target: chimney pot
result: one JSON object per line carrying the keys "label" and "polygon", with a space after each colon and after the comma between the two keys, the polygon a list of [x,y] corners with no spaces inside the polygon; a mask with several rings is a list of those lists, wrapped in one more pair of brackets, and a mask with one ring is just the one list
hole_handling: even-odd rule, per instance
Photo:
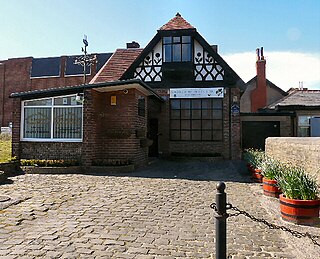
{"label": "chimney pot", "polygon": [[132,48],[140,48],[140,44],[137,42],[133,41],[130,43],[126,43],[127,47],[127,49]]}

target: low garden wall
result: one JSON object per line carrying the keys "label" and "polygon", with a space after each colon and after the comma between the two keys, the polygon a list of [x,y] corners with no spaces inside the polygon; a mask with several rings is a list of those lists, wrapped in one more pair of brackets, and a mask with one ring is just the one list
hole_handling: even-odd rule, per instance
{"label": "low garden wall", "polygon": [[320,137],[270,137],[266,139],[265,150],[266,154],[276,159],[286,163],[290,163],[304,167],[307,172],[316,177],[318,184],[320,184]]}

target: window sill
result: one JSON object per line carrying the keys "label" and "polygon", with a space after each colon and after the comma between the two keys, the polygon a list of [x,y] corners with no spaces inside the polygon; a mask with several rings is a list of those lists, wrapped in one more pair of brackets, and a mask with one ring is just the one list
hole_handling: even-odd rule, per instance
{"label": "window sill", "polygon": [[83,140],[81,139],[36,139],[24,138],[19,140],[22,142],[83,142]]}

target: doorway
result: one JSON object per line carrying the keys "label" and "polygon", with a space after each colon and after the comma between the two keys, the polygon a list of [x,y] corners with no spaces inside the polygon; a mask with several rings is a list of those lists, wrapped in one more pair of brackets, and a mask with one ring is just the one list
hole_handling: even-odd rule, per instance
{"label": "doorway", "polygon": [[152,140],[153,142],[151,146],[149,147],[148,154],[149,157],[158,157],[158,119],[154,118],[150,118],[148,122],[148,138]]}

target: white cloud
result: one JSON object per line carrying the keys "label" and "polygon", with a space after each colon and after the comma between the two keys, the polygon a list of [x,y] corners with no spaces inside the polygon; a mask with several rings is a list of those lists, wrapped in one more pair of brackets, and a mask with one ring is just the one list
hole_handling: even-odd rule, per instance
{"label": "white cloud", "polygon": [[[266,66],[266,75],[269,80],[279,87],[286,91],[290,88],[299,86],[299,81],[303,81],[303,86],[309,89],[320,89],[320,53],[283,52],[265,52]],[[256,75],[256,67],[255,69],[256,56],[255,52],[244,52],[240,53],[221,55],[225,60],[245,82],[246,82]]]}

